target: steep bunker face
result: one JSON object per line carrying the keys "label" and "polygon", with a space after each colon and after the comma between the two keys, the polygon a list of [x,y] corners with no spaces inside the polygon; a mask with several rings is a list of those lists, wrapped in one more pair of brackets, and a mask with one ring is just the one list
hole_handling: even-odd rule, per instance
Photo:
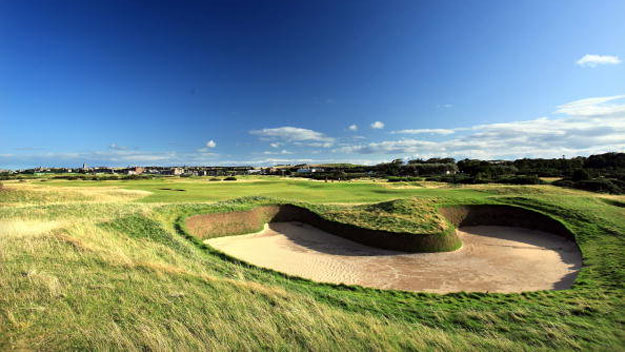
{"label": "steep bunker face", "polygon": [[[462,248],[456,251],[433,253],[408,253],[397,248],[401,241],[392,244],[393,249],[377,247],[378,242],[383,244],[384,236],[377,241],[355,237],[358,231],[344,236],[336,229],[317,223],[295,212],[310,212],[297,207],[283,206],[282,214],[279,207],[261,207],[245,212],[200,215],[188,219],[187,226],[194,235],[205,238],[206,243],[232,256],[255,265],[320,282],[352,284],[377,288],[444,293],[461,291],[480,292],[517,292],[539,290],[566,289],[572,284],[581,266],[581,255],[571,233],[560,223],[544,215],[520,208],[504,206],[476,206],[445,208],[440,210],[458,229],[452,237],[462,242]],[[245,232],[249,234],[222,237],[228,234]],[[262,230],[250,234],[264,225]],[[362,229],[364,234],[372,230]],[[423,236],[418,234],[410,234],[414,237]]]}

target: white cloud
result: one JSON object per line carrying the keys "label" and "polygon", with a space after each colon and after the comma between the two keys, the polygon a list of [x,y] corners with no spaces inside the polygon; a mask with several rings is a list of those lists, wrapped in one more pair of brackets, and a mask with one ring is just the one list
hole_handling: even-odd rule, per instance
{"label": "white cloud", "polygon": [[355,124],[350,124],[352,125],[348,126],[348,130],[352,131],[356,131],[358,130],[358,126]]}
{"label": "white cloud", "polygon": [[390,133],[393,134],[437,134],[446,135],[454,133],[455,131],[451,129],[403,129],[405,130],[394,131]]}
{"label": "white cloud", "polygon": [[296,142],[293,144],[300,146],[304,146],[320,148],[328,148],[333,146],[333,142],[316,142],[304,143]]}
{"label": "white cloud", "polygon": [[267,151],[263,152],[263,154],[268,155],[282,155],[293,154],[293,153],[287,150],[284,149],[280,151]]}
{"label": "white cloud", "polygon": [[286,126],[285,127],[271,128],[266,128],[259,130],[255,130],[249,131],[250,134],[259,136],[263,139],[268,140],[281,140],[289,142],[298,141],[310,141],[333,142],[333,138],[327,136],[322,133],[308,129]]}
{"label": "white cloud", "polygon": [[[337,159],[327,158],[319,159],[277,158],[266,158],[262,159],[243,160],[227,160],[214,162],[214,165],[244,165],[261,166],[281,164],[290,164],[292,165],[304,163],[312,164],[331,163],[341,163],[347,161],[344,159]],[[385,157],[380,158],[353,159],[349,159],[349,162],[361,165],[373,165],[385,161]]]}
{"label": "white cloud", "polygon": [[[131,165],[229,165],[311,162],[311,159],[286,159],[292,152],[290,146],[316,147],[325,148],[338,144],[337,148],[333,150],[336,161],[358,162],[358,155],[366,155],[362,160],[372,163],[399,157],[420,157],[449,156],[459,158],[467,157],[489,159],[531,157],[558,157],[565,153],[567,157],[612,151],[625,152],[625,94],[612,96],[587,98],[566,103],[557,107],[555,117],[543,117],[526,120],[468,126],[449,129],[422,129],[394,131],[395,134],[406,134],[406,138],[386,140],[369,143],[353,136],[336,140],[319,132],[295,127],[283,127],[249,132],[271,142],[272,150],[261,154],[264,158],[274,155],[276,159],[257,159],[239,162],[223,160],[207,146],[192,152],[162,151],[141,151],[121,148],[115,144],[101,151],[52,153],[46,151],[24,150],[17,156],[10,154],[0,154],[0,165],[7,166],[30,167],[42,165],[51,166],[77,166],[85,162],[90,165],[126,166]],[[319,149],[307,152],[327,157],[327,150]],[[320,162],[328,159],[314,160]]]}
{"label": "white cloud", "polygon": [[[347,145],[333,151],[339,153],[378,154],[407,154],[423,156],[444,156],[486,158],[549,157],[556,157],[564,154],[569,156],[625,150],[625,101],[619,104],[613,103],[624,96],[614,96],[584,99],[561,105],[556,112],[567,115],[562,118],[553,118],[543,117],[530,120],[478,125],[465,128],[455,128],[454,138],[438,141],[433,141],[422,139],[409,139],[392,140],[363,144]],[[610,106],[606,102],[613,102]]]}
{"label": "white cloud", "polygon": [[213,140],[211,140],[206,143],[206,147],[211,148],[215,148],[216,146],[216,142]]}
{"label": "white cloud", "polygon": [[431,147],[437,143],[410,139],[403,139],[405,140],[376,142],[363,145],[348,146],[337,149],[336,151],[344,153],[376,154],[381,153],[387,154],[396,153],[417,152],[420,148]]}
{"label": "white cloud", "polygon": [[570,102],[559,106],[555,113],[559,113],[574,116],[602,116],[625,112],[625,104],[604,104],[608,102],[625,98],[625,95],[615,95],[617,96],[587,98]]}
{"label": "white cloud", "polygon": [[385,124],[382,122],[380,121],[376,121],[369,126],[374,129],[380,129],[384,128]]}
{"label": "white cloud", "polygon": [[263,165],[274,164],[272,165],[279,164],[291,164],[310,163],[316,160],[311,159],[300,159],[292,158],[294,159],[276,158],[267,158],[265,159],[248,160],[238,161],[230,161],[220,162],[220,164],[225,165]]}
{"label": "white cloud", "polygon": [[598,55],[586,54],[575,63],[578,65],[584,67],[589,67],[593,68],[599,65],[618,64],[622,62],[617,56],[605,55]]}

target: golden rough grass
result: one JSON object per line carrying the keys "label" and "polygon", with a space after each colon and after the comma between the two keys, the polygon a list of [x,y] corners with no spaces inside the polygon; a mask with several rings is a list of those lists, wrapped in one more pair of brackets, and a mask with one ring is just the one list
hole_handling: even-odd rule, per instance
{"label": "golden rough grass", "polygon": [[27,237],[30,237],[45,233],[57,228],[63,226],[63,222],[59,221],[31,220],[17,218],[19,219],[4,220],[0,220],[0,239]]}
{"label": "golden rough grass", "polygon": [[[340,346],[347,350],[381,350],[408,348],[431,348],[433,340],[438,348],[450,350],[469,347],[466,342],[458,343],[453,335],[423,326],[383,320],[358,313],[347,313],[321,303],[303,294],[288,292],[281,287],[233,278],[223,278],[210,275],[204,267],[192,264],[200,255],[194,252],[189,259],[177,253],[164,252],[159,244],[125,239],[114,233],[109,233],[90,224],[29,221],[29,226],[10,225],[11,236],[3,236],[0,249],[4,254],[0,285],[0,346],[9,349],[62,350],[71,348],[97,350],[157,351],[210,349],[225,350],[280,349],[332,350]],[[495,341],[504,347],[506,341]]]}
{"label": "golden rough grass", "polygon": [[50,185],[40,185],[33,182],[28,182],[24,183],[15,183],[5,184],[2,192],[7,192],[0,196],[12,200],[7,202],[0,202],[0,206],[15,207],[46,204],[67,204],[68,202],[91,203],[122,202],[132,201],[152,194],[148,191],[138,190],[129,190],[116,187],[66,187]]}

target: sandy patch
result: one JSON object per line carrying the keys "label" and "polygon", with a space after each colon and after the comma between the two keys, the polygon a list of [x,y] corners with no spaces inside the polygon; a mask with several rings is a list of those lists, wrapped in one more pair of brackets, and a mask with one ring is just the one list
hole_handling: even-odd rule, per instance
{"label": "sandy patch", "polygon": [[266,224],[265,229],[258,233],[209,239],[206,243],[230,255],[256,265],[321,282],[353,284],[377,288],[444,293],[461,291],[484,292],[514,292],[557,289],[565,289],[571,286],[581,266],[581,256],[574,242],[563,237],[543,232],[519,228],[496,226],[463,227],[458,232],[464,247],[455,252],[410,254],[365,246],[325,232],[306,224],[295,222]]}

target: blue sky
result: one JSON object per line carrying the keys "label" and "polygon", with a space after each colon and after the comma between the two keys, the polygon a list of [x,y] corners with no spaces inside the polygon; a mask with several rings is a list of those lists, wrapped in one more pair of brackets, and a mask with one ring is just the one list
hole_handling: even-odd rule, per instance
{"label": "blue sky", "polygon": [[583,155],[608,151],[625,151],[625,30],[625,1],[301,1],[287,0],[265,1],[21,1],[0,1],[0,168],[91,165],[206,165],[237,164],[268,165],[278,163],[341,161],[371,163],[398,158],[443,156],[485,158],[548,157]]}

